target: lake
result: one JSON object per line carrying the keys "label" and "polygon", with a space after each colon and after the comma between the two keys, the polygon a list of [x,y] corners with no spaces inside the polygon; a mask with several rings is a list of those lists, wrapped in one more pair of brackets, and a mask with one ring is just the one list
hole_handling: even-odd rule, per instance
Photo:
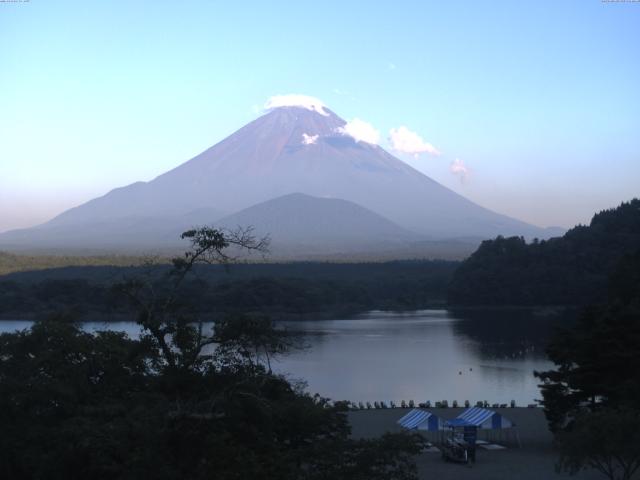
{"label": "lake", "polygon": [[[526,310],[424,310],[411,312],[370,312],[351,319],[279,322],[283,327],[304,333],[308,349],[291,353],[274,363],[274,370],[285,374],[292,379],[305,379],[310,391],[330,398],[364,402],[413,400],[417,402],[446,400],[459,402],[485,400],[491,403],[508,403],[514,399],[519,406],[529,404],[540,397],[537,380],[533,375],[533,370],[545,370],[552,366],[544,354],[544,347],[557,320],[553,315],[544,315]],[[89,332],[108,328],[124,331],[136,337],[140,328],[133,322],[104,323],[87,321],[84,326]],[[0,333],[30,327],[29,321],[0,321]]]}

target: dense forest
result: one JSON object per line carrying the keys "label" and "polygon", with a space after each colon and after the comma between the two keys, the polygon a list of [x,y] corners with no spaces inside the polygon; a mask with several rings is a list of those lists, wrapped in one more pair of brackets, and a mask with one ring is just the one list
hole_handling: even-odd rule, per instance
{"label": "dense forest", "polygon": [[[397,262],[349,264],[315,263],[267,264],[239,264],[226,267],[219,265],[201,265],[194,269],[193,278],[181,285],[181,294],[190,299],[200,313],[216,317],[229,313],[249,313],[260,312],[276,318],[325,317],[336,315],[347,315],[373,309],[416,309],[445,304],[446,287],[458,263],[442,261],[399,261]],[[82,318],[117,318],[129,314],[124,297],[113,285],[123,280],[143,275],[160,283],[171,268],[167,265],[158,265],[151,267],[74,267],[15,273],[0,278],[0,318],[30,318],[62,309],[69,311]]]}
{"label": "dense forest", "polygon": [[640,200],[635,199],[616,208],[597,213],[588,226],[578,226],[570,230],[562,237],[528,243],[521,237],[499,238],[483,242],[476,252],[463,262],[455,272],[448,291],[448,302],[455,305],[583,305],[606,300],[607,279],[623,256],[637,251],[640,247]]}
{"label": "dense forest", "polygon": [[577,473],[585,468],[593,468],[612,480],[630,480],[640,468],[640,346],[640,249],[634,254],[627,255],[620,260],[610,279],[605,302],[584,307],[573,327],[558,329],[547,349],[547,354],[556,367],[546,372],[536,372],[536,376],[542,381],[541,389],[543,404],[550,428],[554,433],[560,456],[558,467],[571,473]]}
{"label": "dense forest", "polygon": [[[549,305],[578,306],[605,300],[608,276],[623,256],[640,248],[640,200],[635,199],[616,208],[597,213],[588,226],[577,226],[561,237],[528,243],[522,237],[498,238],[484,242],[465,262],[424,260],[360,263],[302,262],[280,263],[245,263],[230,265],[200,265],[194,268],[194,277],[180,287],[201,312],[215,318],[230,313],[264,313],[276,318],[322,318],[352,314],[373,309],[394,310],[417,309],[448,304],[452,306],[532,306]],[[65,257],[24,257],[0,253],[2,268],[14,272],[0,276],[0,318],[33,318],[63,308],[82,318],[118,319],[127,314],[124,299],[113,286],[124,279],[143,275],[158,281],[172,268],[168,259],[155,259],[151,265],[146,258],[112,257],[89,257],[84,260],[71,260],[69,266],[64,266]]]}
{"label": "dense forest", "polygon": [[[93,335],[82,330],[69,314],[56,314],[34,323],[32,329],[0,335],[0,470],[2,478],[21,480],[46,479],[163,479],[241,479],[324,480],[337,478],[359,480],[415,480],[417,471],[414,458],[426,444],[418,434],[388,434],[376,439],[351,439],[345,404],[306,393],[301,386],[271,372],[270,359],[298,347],[295,336],[276,328],[266,316],[234,315],[217,322],[211,336],[191,316],[198,308],[180,286],[193,274],[196,264],[221,260],[225,238],[209,228],[193,232],[193,250],[175,261],[169,273],[161,279],[130,278],[119,285],[142,332],[139,339],[131,339],[121,332],[103,331]],[[248,248],[260,247],[250,241],[243,243]]]}

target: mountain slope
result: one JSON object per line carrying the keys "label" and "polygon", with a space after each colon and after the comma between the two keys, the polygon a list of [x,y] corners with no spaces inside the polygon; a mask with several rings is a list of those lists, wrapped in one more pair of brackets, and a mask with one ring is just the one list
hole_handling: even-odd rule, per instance
{"label": "mountain slope", "polygon": [[[136,237],[134,229],[124,228],[132,235],[116,239],[121,224],[131,223],[132,218],[155,219],[161,223],[171,222],[197,209],[214,209],[221,212],[236,212],[262,202],[296,192],[323,198],[333,198],[351,201],[384,217],[406,229],[432,239],[462,237],[489,238],[498,235],[548,236],[544,230],[485,209],[444,187],[391,155],[379,146],[357,141],[338,131],[346,122],[326,108],[323,113],[294,106],[273,109],[194,158],[148,182],[139,182],[112,191],[101,197],[69,210],[36,229],[23,230],[19,237],[26,244],[48,245],[50,238],[62,243],[90,225],[109,225],[108,232],[121,244],[127,243],[127,238]],[[16,242],[15,234],[0,235],[0,245]],[[84,238],[88,246],[92,246],[91,236]],[[140,240],[154,236],[141,233]]]}
{"label": "mountain slope", "polygon": [[73,222],[50,222],[33,228],[10,231],[0,235],[0,246],[14,251],[35,249],[54,250],[67,250],[93,252],[102,252],[112,250],[121,250],[143,252],[149,248],[174,247],[181,245],[179,234],[195,225],[211,224],[225,215],[214,209],[201,208],[181,214],[164,215],[160,212],[155,213],[155,216],[138,214],[126,215],[119,217],[97,217]]}
{"label": "mountain slope", "polygon": [[420,237],[405,230],[381,216],[354,203],[338,199],[324,199],[297,193],[287,195],[258,204],[224,218],[215,223],[216,227],[231,229],[250,225],[254,227],[254,233],[258,236],[269,235],[271,240],[271,251],[279,253],[305,251],[311,253],[324,253],[397,248],[406,246]]}

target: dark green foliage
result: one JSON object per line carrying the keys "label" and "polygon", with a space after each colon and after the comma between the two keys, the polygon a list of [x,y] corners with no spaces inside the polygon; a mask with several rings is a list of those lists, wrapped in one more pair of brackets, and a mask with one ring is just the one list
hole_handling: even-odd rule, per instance
{"label": "dark green foliage", "polygon": [[640,467],[640,410],[624,409],[604,409],[591,413],[584,413],[576,418],[570,430],[557,435],[557,444],[561,454],[560,460],[558,464],[559,469],[575,474],[586,468],[594,468],[611,480],[630,480]]}
{"label": "dark green foliage", "polygon": [[252,365],[258,365],[261,361],[265,361],[269,372],[271,372],[271,356],[283,354],[302,344],[293,336],[288,335],[283,331],[276,331],[270,317],[260,316],[232,315],[216,322],[214,340],[218,347],[215,353],[216,358],[224,358],[226,363],[233,364],[246,368]]}
{"label": "dark green foliage", "polygon": [[[87,334],[62,318],[37,322],[31,331],[0,336],[0,470],[3,478],[16,479],[207,479],[268,478],[291,479],[414,479],[416,474],[412,456],[419,452],[423,441],[417,436],[391,435],[379,440],[353,440],[349,438],[349,427],[341,406],[330,406],[325,399],[300,392],[282,378],[268,373],[260,364],[247,365],[236,361],[237,356],[222,356],[199,370],[154,369],[153,365],[164,364],[157,351],[142,342],[129,340],[122,334],[111,333]],[[243,342],[226,332],[226,349],[234,349],[234,342]]]}
{"label": "dark green foliage", "polygon": [[614,209],[602,211],[594,216],[589,226],[578,226],[570,230],[562,237],[527,244],[523,238],[515,237],[507,238],[499,237],[494,240],[483,242],[476,252],[460,266],[454,275],[448,291],[448,302],[457,305],[584,305],[605,300],[608,278],[622,256],[640,249],[640,200],[635,199]]}
{"label": "dark green foliage", "polygon": [[418,435],[387,435],[380,440],[351,440],[343,404],[332,405],[324,398],[309,395],[270,371],[268,358],[286,352],[293,340],[286,332],[275,330],[268,317],[233,316],[217,323],[212,333],[206,332],[180,286],[197,262],[227,261],[222,248],[236,240],[241,248],[261,248],[252,237],[221,237],[212,229],[187,232],[194,248],[175,263],[162,282],[157,278],[132,278],[117,287],[132,303],[143,332],[139,340],[131,340],[123,334],[111,332],[85,333],[65,315],[37,322],[31,330],[0,336],[0,476],[13,479],[180,479],[384,479],[413,480],[417,471],[412,459],[424,443]]}
{"label": "dark green foliage", "polygon": [[559,331],[547,350],[549,357],[557,365],[557,369],[536,374],[543,380],[542,388],[545,409],[552,430],[559,430],[584,407],[640,405],[640,317],[640,275],[640,252],[621,258],[620,266],[613,275],[608,302],[601,306],[593,306],[585,309],[574,328]]}
{"label": "dark green foliage", "polygon": [[617,306],[608,307],[591,307],[585,311],[574,328],[559,332],[547,350],[550,358],[557,366],[557,370],[539,373],[539,377],[543,380],[542,391],[546,411],[552,429],[556,430],[563,426],[572,415],[586,405],[619,405],[634,402],[640,406],[640,347],[640,311],[636,308]]}
{"label": "dark green foliage", "polygon": [[385,434],[378,440],[363,439],[358,441],[348,440],[341,444],[321,442],[315,448],[317,461],[312,465],[307,466],[304,479],[312,480],[332,480],[337,479],[372,480],[407,480],[416,478],[416,467],[413,456],[419,454],[424,445],[424,439],[417,434]]}
{"label": "dark green foliage", "polygon": [[636,302],[640,299],[640,250],[635,253],[623,257],[619,263],[617,268],[611,276],[609,286],[609,297],[613,299],[616,303],[624,305],[630,305]]}
{"label": "dark green foliage", "polygon": [[[105,478],[119,457],[125,457],[128,453],[119,446],[127,433],[127,423],[145,421],[134,417],[143,411],[147,401],[143,392],[148,389],[150,381],[147,360],[152,353],[143,343],[129,340],[122,333],[102,332],[94,336],[81,331],[72,323],[60,317],[33,325],[32,331],[0,335],[0,425],[0,461],[3,478],[80,478],[82,474],[96,478]],[[98,462],[102,473],[94,471]]]}
{"label": "dark green foliage", "polygon": [[[456,266],[457,262],[431,261],[409,261],[403,262],[356,264],[308,263],[235,265],[228,272],[216,265],[199,265],[194,269],[198,279],[186,279],[181,286],[182,298],[189,298],[189,303],[195,311],[219,318],[229,313],[266,313],[273,317],[316,317],[351,314],[372,309],[417,309],[444,303],[446,287]],[[119,292],[114,291],[110,286],[124,277],[137,278],[144,272],[152,271],[152,277],[162,284],[169,269],[165,266],[156,266],[149,268],[74,268],[15,274],[0,279],[0,317],[16,318],[65,309],[74,310],[88,320],[101,315],[124,315],[129,313],[128,304]]]}
{"label": "dark green foliage", "polygon": [[572,473],[587,467],[596,469],[611,479],[629,479],[640,466],[640,250],[634,254],[623,257],[611,278],[607,304],[586,308],[574,328],[558,332],[548,351],[549,357],[556,365],[556,369],[535,374],[544,382],[541,386],[545,411],[550,427],[555,433],[561,456],[559,467]]}

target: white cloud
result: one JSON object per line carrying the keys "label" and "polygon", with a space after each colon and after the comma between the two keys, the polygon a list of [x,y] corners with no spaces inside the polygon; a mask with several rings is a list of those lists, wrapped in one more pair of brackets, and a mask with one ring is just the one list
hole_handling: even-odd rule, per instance
{"label": "white cloud", "polygon": [[394,150],[398,152],[414,155],[416,157],[422,153],[426,153],[437,156],[441,154],[434,146],[426,142],[416,133],[401,125],[399,128],[392,128],[390,131],[390,135],[389,139]]}
{"label": "white cloud", "polygon": [[388,69],[391,70],[395,70],[397,68],[395,64],[390,62],[389,64],[388,62]]}
{"label": "white cloud", "polygon": [[306,145],[316,144],[319,137],[319,135],[309,135],[303,132],[302,136],[303,138],[302,142],[305,146]]}
{"label": "white cloud", "polygon": [[344,135],[350,136],[357,142],[364,142],[372,144],[378,144],[380,139],[380,132],[374,128],[371,124],[357,118],[355,118],[348,122],[342,127],[337,128],[336,131]]}
{"label": "white cloud", "polygon": [[325,111],[326,105],[320,100],[314,97],[297,94],[288,94],[286,95],[276,95],[269,98],[265,104],[264,109],[269,110],[281,107],[301,107],[321,114],[325,116],[329,116],[329,113]]}
{"label": "white cloud", "polygon": [[464,182],[467,178],[470,172],[468,168],[464,163],[464,162],[459,159],[455,159],[450,166],[450,172],[455,175],[459,177],[461,182]]}

